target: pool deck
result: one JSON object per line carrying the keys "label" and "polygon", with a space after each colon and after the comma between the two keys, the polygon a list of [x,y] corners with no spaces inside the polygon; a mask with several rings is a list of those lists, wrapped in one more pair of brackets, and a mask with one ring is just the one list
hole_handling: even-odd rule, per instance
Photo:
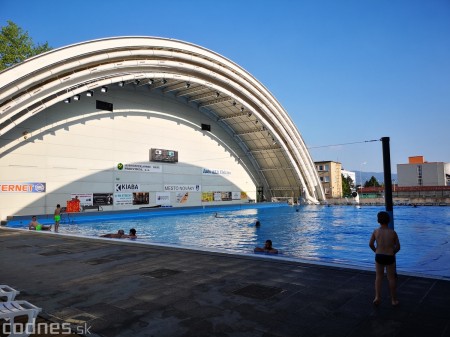
{"label": "pool deck", "polygon": [[378,308],[372,305],[374,293],[374,272],[273,259],[263,256],[244,256],[138,244],[127,240],[80,238],[47,233],[0,228],[0,284],[7,284],[21,291],[17,299],[24,299],[42,308],[41,317],[54,322],[72,322],[75,327],[89,327],[90,336],[252,336],[278,337],[285,336],[334,336],[391,336],[450,336],[450,280],[399,275],[398,284],[399,307],[391,307],[387,292],[387,279],[383,285],[384,300]]}

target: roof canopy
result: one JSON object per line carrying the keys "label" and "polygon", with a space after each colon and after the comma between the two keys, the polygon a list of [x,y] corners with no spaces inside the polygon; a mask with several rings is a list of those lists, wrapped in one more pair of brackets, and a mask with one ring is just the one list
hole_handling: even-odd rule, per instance
{"label": "roof canopy", "polygon": [[195,107],[220,123],[247,154],[265,188],[272,196],[301,195],[310,202],[316,203],[325,198],[314,164],[299,132],[287,113],[269,91],[244,69],[220,55],[204,48],[181,41],[151,37],[116,37],[84,42],[53,50],[29,59],[0,73],[0,136],[4,135],[25,120],[51,106],[77,94],[110,84],[134,82],[138,86],[146,86],[151,90],[158,90],[164,95],[171,94],[177,99]]}

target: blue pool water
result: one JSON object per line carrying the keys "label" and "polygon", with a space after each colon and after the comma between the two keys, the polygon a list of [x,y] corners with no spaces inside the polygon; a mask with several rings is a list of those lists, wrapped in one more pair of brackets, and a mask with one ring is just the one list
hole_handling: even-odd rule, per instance
{"label": "blue pool water", "polygon": [[[309,261],[342,264],[356,267],[373,268],[374,254],[367,245],[372,232],[378,226],[375,215],[385,207],[367,206],[359,208],[352,206],[304,206],[294,207],[283,204],[267,204],[271,207],[243,207],[187,210],[175,209],[165,212],[149,213],[139,217],[123,214],[121,219],[96,217],[89,220],[63,221],[59,232],[92,236],[97,236],[123,229],[127,232],[132,227],[136,228],[139,242],[170,244],[180,246],[249,254],[253,254],[254,246],[263,246],[265,239],[271,239],[275,248],[280,249],[283,254],[279,256]],[[402,272],[450,278],[450,207],[426,206],[418,208],[403,206],[394,208],[394,223],[401,242],[401,250],[397,256],[397,270]],[[253,225],[257,219],[262,223],[258,229]]]}

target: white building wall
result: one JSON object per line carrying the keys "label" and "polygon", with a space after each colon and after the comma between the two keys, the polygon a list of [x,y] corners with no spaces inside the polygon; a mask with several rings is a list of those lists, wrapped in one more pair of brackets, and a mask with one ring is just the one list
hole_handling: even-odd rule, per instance
{"label": "white building wall", "polygon": [[444,163],[444,168],[445,182],[445,186],[450,186],[450,163]]}
{"label": "white building wall", "polygon": [[356,185],[356,173],[352,171],[342,170],[341,169],[341,173],[345,178],[350,177],[355,185]]}
{"label": "white building wall", "polygon": [[[0,142],[0,183],[46,182],[46,193],[16,193],[0,192],[0,217],[3,221],[7,216],[52,213],[57,203],[64,207],[73,194],[100,193],[114,193],[115,183],[130,183],[139,184],[141,192],[150,192],[150,205],[103,206],[104,210],[130,209],[156,205],[156,192],[163,192],[165,184],[200,185],[201,191],[190,192],[187,201],[182,204],[176,202],[178,193],[172,191],[170,197],[172,207],[202,205],[202,192],[246,192],[251,200],[256,198],[256,182],[242,164],[251,167],[245,154],[218,124],[193,108],[170,97],[166,97],[150,92],[137,94],[130,85],[129,88],[110,87],[108,93],[96,92],[94,97],[86,97],[68,104],[60,103],[40,113],[5,135]],[[133,172],[117,170],[117,164],[149,163],[149,151],[152,147],[178,151],[178,163],[154,163],[162,165],[162,172]],[[96,99],[114,103],[114,113],[95,109]],[[219,169],[231,174],[211,176],[202,174],[202,168]],[[210,124],[212,133],[200,130],[201,123]],[[210,202],[206,204],[224,204],[248,201],[247,200]],[[24,139],[23,132],[27,132],[27,140]]]}
{"label": "white building wall", "polygon": [[408,164],[398,164],[397,166],[398,182],[399,186],[420,186],[419,181],[419,167],[421,168],[422,174],[422,186],[447,186],[447,180],[446,176],[450,172],[448,163],[438,162],[430,162],[432,163]]}

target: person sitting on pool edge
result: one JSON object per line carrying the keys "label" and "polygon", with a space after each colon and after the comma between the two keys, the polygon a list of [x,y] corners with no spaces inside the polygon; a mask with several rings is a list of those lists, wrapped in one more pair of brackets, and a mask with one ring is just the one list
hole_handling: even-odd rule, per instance
{"label": "person sitting on pool edge", "polygon": [[278,250],[272,247],[272,241],[270,240],[266,240],[264,247],[256,247],[254,250],[254,252],[262,252],[270,254],[278,254]]}
{"label": "person sitting on pool edge", "polygon": [[100,237],[111,238],[119,238],[128,237],[125,234],[124,230],[123,229],[119,229],[121,230],[118,230],[117,234],[105,234],[100,236]]}
{"label": "person sitting on pool edge", "polygon": [[35,230],[39,231],[44,230],[48,230],[50,231],[52,226],[45,226],[41,224],[37,221],[37,217],[36,216],[32,216],[32,219],[30,223],[29,224],[29,230]]}

